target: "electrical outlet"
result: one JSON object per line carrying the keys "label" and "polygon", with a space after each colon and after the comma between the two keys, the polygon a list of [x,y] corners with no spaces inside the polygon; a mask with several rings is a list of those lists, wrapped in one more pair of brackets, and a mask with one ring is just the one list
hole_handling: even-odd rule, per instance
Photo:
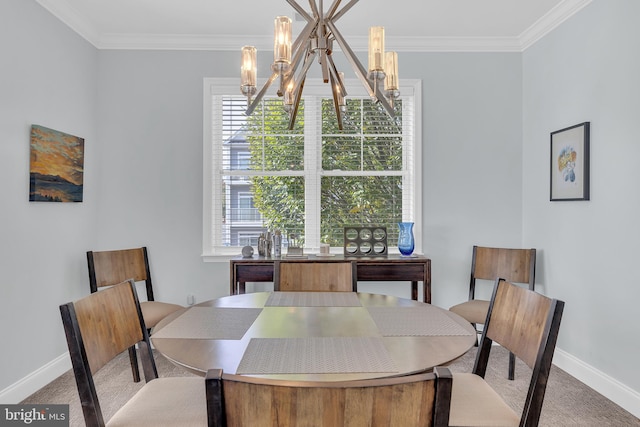
{"label": "electrical outlet", "polygon": [[187,294],[187,303],[190,307],[191,306],[195,304],[195,296],[193,294],[189,294],[188,296]]}

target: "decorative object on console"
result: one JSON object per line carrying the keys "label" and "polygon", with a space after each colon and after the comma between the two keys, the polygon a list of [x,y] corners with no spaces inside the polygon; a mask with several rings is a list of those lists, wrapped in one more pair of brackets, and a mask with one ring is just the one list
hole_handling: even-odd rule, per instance
{"label": "decorative object on console", "polygon": [[253,247],[247,245],[242,248],[242,254],[243,258],[252,258],[254,251]]}
{"label": "decorative object on console", "polygon": [[[343,130],[342,115],[346,110],[344,74],[338,71],[333,59],[333,41],[337,43],[371,98],[381,104],[389,115],[394,118],[394,100],[399,97],[398,74],[398,62],[396,52],[385,52],[384,27],[371,27],[369,33],[368,70],[364,68],[353,51],[337,28],[335,24],[358,0],[351,0],[342,9],[338,10],[340,1],[334,1],[328,11],[323,9],[323,1],[310,0],[311,12],[307,12],[294,0],[286,0],[307,23],[293,44],[291,30],[292,22],[289,17],[281,16],[275,17],[274,53],[274,61],[271,67],[273,72],[253,101],[252,98],[256,93],[257,51],[254,46],[246,46],[242,47],[241,72],[241,91],[248,101],[247,115],[251,115],[272,83],[279,77],[280,81],[277,95],[284,98],[284,107],[289,115],[289,130],[293,129],[298,110],[307,73],[316,58],[321,66],[322,78],[325,83],[330,83],[339,130]],[[384,81],[383,88],[379,86]]]}
{"label": "decorative object on console", "polygon": [[411,256],[414,250],[415,243],[414,240],[413,230],[414,222],[398,222],[399,229],[398,244],[398,248],[402,256]]}
{"label": "decorative object on console", "polygon": [[304,254],[303,245],[303,241],[298,234],[291,233],[289,237],[287,248],[287,252],[286,257],[291,258],[307,258]]}
{"label": "decorative object on console", "polygon": [[274,257],[281,257],[282,239],[281,231],[276,229],[273,236],[273,245]]}
{"label": "decorative object on console", "polygon": [[271,253],[272,245],[273,244],[272,239],[271,232],[267,231],[266,233],[260,233],[258,240],[258,252],[259,256],[267,257],[271,257]]}
{"label": "decorative object on console", "polygon": [[387,235],[386,227],[344,227],[344,256],[386,256],[388,252]]}
{"label": "decorative object on console", "polygon": [[325,243],[321,243],[320,246],[318,256],[325,257],[330,257],[334,255],[330,253],[330,244]]}

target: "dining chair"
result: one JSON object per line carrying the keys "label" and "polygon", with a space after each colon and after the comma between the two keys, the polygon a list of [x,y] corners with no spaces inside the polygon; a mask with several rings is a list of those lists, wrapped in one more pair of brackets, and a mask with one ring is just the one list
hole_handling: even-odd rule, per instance
{"label": "dining chair", "polygon": [[[181,377],[159,378],[136,290],[134,281],[130,279],[100,292],[93,293],[77,301],[61,305],[60,310],[76,383],[80,399],[86,426],[167,426],[212,425],[214,400],[207,392],[212,387],[206,386],[215,380],[210,371],[206,379],[199,377]],[[94,374],[126,349],[138,345],[146,383],[105,423],[94,381]]]}
{"label": "dining chair", "polygon": [[[482,331],[478,329],[478,324],[484,324],[487,317],[489,303],[487,299],[476,298],[476,285],[483,283],[493,285],[498,277],[502,278],[512,283],[525,284],[529,290],[535,290],[535,279],[536,249],[520,249],[473,246],[473,249],[468,301],[453,306],[449,309],[474,325],[479,335]],[[515,374],[515,356],[509,353],[508,378],[513,381]]]}
{"label": "dining chair", "polygon": [[356,271],[356,264],[349,261],[323,262],[309,262],[278,260],[274,262],[274,291],[310,291],[355,292],[357,288]]}
{"label": "dining chair", "polygon": [[[510,426],[533,427],[538,425],[547,383],[564,307],[564,302],[556,299],[552,299],[501,279],[497,279],[472,373],[453,373],[450,426]],[[528,392],[520,416],[508,406],[502,398],[484,379],[493,342],[500,344],[526,363],[532,370]]]}
{"label": "dining chair", "polygon": [[436,367],[433,372],[394,377],[352,381],[285,381],[220,373],[218,381],[212,384],[214,400],[219,406],[215,413],[222,415],[215,425],[233,427],[284,427],[303,426],[326,427],[357,426],[400,427],[426,426],[448,427],[451,390],[451,373],[448,368]]}
{"label": "dining chair", "polygon": [[[129,279],[139,282],[144,281],[146,290],[146,301],[141,302],[141,307],[146,326],[150,329],[166,316],[185,307],[175,304],[155,301],[149,265],[147,247],[105,251],[87,251],[90,289],[92,293],[97,292],[100,288],[109,287]],[[130,348],[129,352],[134,382],[140,381],[137,358],[135,348]]]}

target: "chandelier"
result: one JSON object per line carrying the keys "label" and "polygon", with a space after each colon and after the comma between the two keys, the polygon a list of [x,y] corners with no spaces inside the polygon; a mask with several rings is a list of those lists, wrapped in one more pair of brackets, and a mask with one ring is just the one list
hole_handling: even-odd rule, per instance
{"label": "chandelier", "polygon": [[342,117],[346,110],[346,93],[344,73],[338,71],[333,59],[333,47],[334,41],[339,46],[372,100],[380,104],[390,116],[394,118],[394,102],[399,96],[397,52],[385,52],[384,44],[384,27],[377,26],[369,28],[368,61],[368,69],[364,68],[342,35],[338,30],[335,23],[359,0],[351,0],[338,11],[341,0],[334,0],[330,8],[325,12],[323,6],[323,0],[309,0],[311,12],[307,12],[294,0],[285,0],[307,21],[304,28],[292,44],[292,22],[289,17],[279,16],[275,18],[274,52],[274,61],[271,67],[272,74],[256,96],[257,50],[254,46],[246,46],[242,47],[241,78],[241,93],[247,97],[248,105],[245,115],[251,115],[271,85],[279,79],[278,97],[283,97],[284,110],[289,114],[289,130],[293,129],[307,74],[313,62],[317,60],[321,68],[323,82],[331,84],[333,102],[339,129],[343,129]]}

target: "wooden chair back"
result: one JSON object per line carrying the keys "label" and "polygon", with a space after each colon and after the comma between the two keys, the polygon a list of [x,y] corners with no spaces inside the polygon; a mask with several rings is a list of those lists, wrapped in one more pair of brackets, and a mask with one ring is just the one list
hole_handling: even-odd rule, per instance
{"label": "wooden chair back", "polygon": [[513,283],[520,283],[527,284],[530,290],[534,290],[535,280],[536,249],[517,249],[474,246],[473,250],[470,285],[470,300],[475,299],[475,293],[476,279],[494,281],[499,277]]}
{"label": "wooden chair back", "polygon": [[275,261],[274,266],[274,290],[279,291],[321,291],[344,292],[352,292],[356,291],[356,277],[355,264],[349,261],[325,262]]}
{"label": "wooden chair back", "polygon": [[140,248],[106,251],[87,251],[87,257],[91,292],[96,292],[100,287],[111,286],[132,278],[136,282],[145,281],[147,297],[147,301],[154,301],[153,290],[146,246]]}
{"label": "wooden chair back", "polygon": [[564,301],[552,299],[499,278],[496,282],[489,309],[488,321],[485,325],[475,363],[473,373],[484,377],[486,370],[492,345],[494,341],[519,357],[532,369],[532,375],[520,425],[537,425],[542,407],[548,377],[555,348],[564,307]]}
{"label": "wooden chair back", "polygon": [[370,380],[335,382],[281,381],[226,374],[222,375],[222,402],[226,419],[219,424],[231,427],[276,427],[310,426],[319,427],[366,426],[392,427],[433,426],[448,426],[451,394],[451,372],[446,368],[436,368],[433,373]]}
{"label": "wooden chair back", "polygon": [[103,419],[92,375],[126,349],[138,343],[146,382],[158,377],[156,366],[152,356],[148,333],[143,319],[133,280],[129,280],[113,286],[100,292],[93,293],[78,301],[65,304],[60,306],[61,315],[74,372],[87,425],[104,425]]}

